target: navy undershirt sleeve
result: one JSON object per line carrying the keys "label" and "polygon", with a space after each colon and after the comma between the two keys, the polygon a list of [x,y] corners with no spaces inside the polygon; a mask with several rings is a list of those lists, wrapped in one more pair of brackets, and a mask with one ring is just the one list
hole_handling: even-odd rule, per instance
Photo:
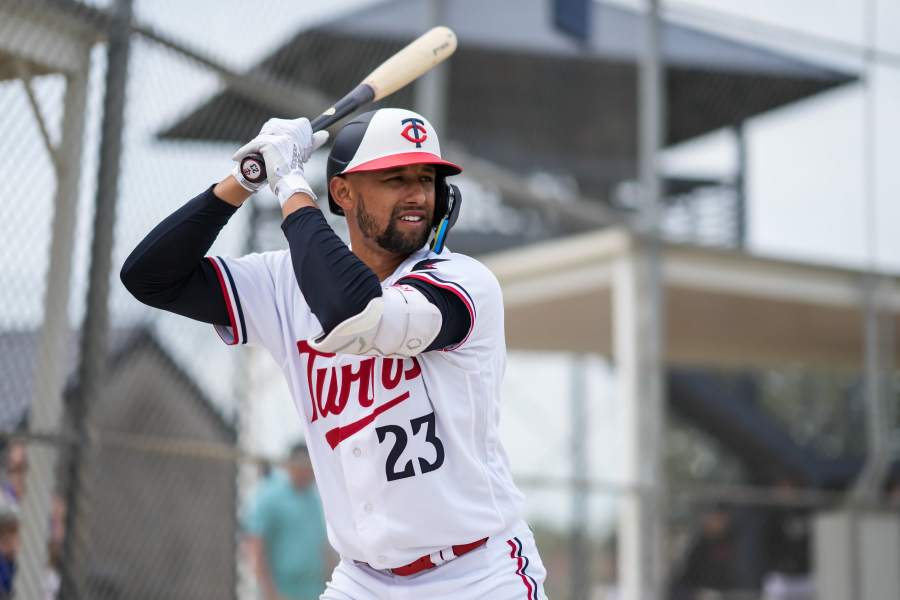
{"label": "navy undershirt sleeve", "polygon": [[[362,312],[371,300],[382,295],[380,282],[372,270],[360,260],[334,232],[319,209],[306,206],[289,215],[281,225],[287,239],[298,284],[310,308],[319,320],[326,334],[343,321]],[[441,332],[427,350],[445,348],[461,341],[469,330],[470,318],[467,309],[455,295],[425,283],[413,280],[404,282],[421,291],[442,313],[443,321]]]}
{"label": "navy undershirt sleeve", "polygon": [[125,261],[120,273],[122,283],[136,299],[148,305],[204,322],[221,325],[230,325],[227,307],[215,269],[204,257],[220,231],[238,209],[214,196],[211,186],[161,222],[142,240]]}
{"label": "navy undershirt sleeve", "polygon": [[295,275],[301,290],[312,312],[316,315],[326,335],[343,321],[362,312],[372,299],[381,296],[382,292],[378,278],[371,269],[355,256],[347,246],[334,232],[319,209],[311,207],[304,207],[290,214],[282,223],[282,229],[288,241]]}

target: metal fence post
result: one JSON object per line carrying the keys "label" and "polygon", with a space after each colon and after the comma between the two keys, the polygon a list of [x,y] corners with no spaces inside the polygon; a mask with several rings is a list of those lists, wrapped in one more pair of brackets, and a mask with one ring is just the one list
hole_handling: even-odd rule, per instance
{"label": "metal fence post", "polygon": [[108,40],[106,84],[103,110],[96,204],[93,227],[87,308],[82,333],[78,374],[79,389],[69,406],[69,423],[76,436],[68,464],[66,534],[63,551],[62,596],[68,599],[86,598],[86,579],[91,560],[88,511],[90,503],[84,498],[91,469],[93,437],[89,417],[91,407],[101,395],[104,381],[108,331],[108,299],[110,287],[111,256],[121,155],[123,147],[122,139],[132,14],[132,0],[118,0],[113,10]]}
{"label": "metal fence post", "polygon": [[643,31],[644,41],[640,64],[638,92],[640,108],[639,137],[638,141],[642,196],[640,234],[635,238],[628,257],[621,259],[615,284],[614,301],[615,355],[622,402],[625,406],[627,436],[626,459],[626,476],[632,488],[623,500],[619,532],[619,579],[622,600],[647,600],[663,598],[666,587],[665,532],[666,497],[663,464],[665,425],[664,382],[664,287],[662,275],[662,259],[659,153],[665,138],[665,88],[661,55],[659,0],[647,0]]}
{"label": "metal fence post", "polygon": [[589,491],[588,432],[587,362],[585,355],[574,355],[571,360],[571,416],[572,482],[572,519],[570,537],[570,587],[572,600],[587,600],[590,596],[590,563],[591,557],[588,533],[590,489]]}
{"label": "metal fence post", "polygon": [[[29,431],[34,434],[50,434],[59,431],[62,423],[63,399],[70,328],[68,307],[74,238],[82,161],[90,46],[85,42],[82,59],[83,70],[67,74],[62,138],[56,150],[58,158],[57,187],[54,208],[51,248],[39,352],[29,418]],[[23,543],[14,589],[14,599],[23,600],[38,597],[43,587],[48,554],[47,543],[50,510],[55,483],[55,471],[58,449],[43,442],[28,444],[28,469],[22,519]]]}

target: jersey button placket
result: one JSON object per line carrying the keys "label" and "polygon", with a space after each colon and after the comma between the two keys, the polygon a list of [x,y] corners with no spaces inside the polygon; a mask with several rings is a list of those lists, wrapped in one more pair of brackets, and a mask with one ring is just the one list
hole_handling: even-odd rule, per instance
{"label": "jersey button placket", "polygon": [[355,447],[352,449],[352,453],[354,457],[358,458],[362,456],[362,451],[359,447]]}

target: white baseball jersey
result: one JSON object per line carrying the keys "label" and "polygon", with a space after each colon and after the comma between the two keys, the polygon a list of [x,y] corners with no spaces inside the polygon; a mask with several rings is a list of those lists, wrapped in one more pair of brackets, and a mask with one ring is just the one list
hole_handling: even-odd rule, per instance
{"label": "white baseball jersey", "polygon": [[324,507],[330,543],[343,556],[381,569],[397,567],[450,546],[467,543],[504,531],[521,518],[522,496],[512,481],[506,456],[499,439],[500,394],[506,355],[501,288],[492,273],[475,259],[446,250],[438,256],[424,248],[404,261],[381,287],[393,286],[403,277],[413,277],[456,294],[470,311],[471,328],[464,340],[451,349],[424,353],[409,359],[317,353],[307,343],[323,331],[297,284],[288,250],[250,255],[236,259],[210,258],[218,272],[233,325],[217,329],[229,344],[255,344],[267,348],[284,372],[305,428],[305,436]]}

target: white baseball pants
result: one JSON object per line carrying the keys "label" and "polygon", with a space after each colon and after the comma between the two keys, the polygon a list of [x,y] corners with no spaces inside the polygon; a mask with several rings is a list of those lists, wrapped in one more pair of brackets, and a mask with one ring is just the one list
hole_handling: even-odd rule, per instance
{"label": "white baseball pants", "polygon": [[546,571],[537,550],[531,530],[523,520],[507,530],[489,538],[485,545],[446,563],[411,576],[399,576],[342,557],[319,600],[547,600],[543,588]]}

